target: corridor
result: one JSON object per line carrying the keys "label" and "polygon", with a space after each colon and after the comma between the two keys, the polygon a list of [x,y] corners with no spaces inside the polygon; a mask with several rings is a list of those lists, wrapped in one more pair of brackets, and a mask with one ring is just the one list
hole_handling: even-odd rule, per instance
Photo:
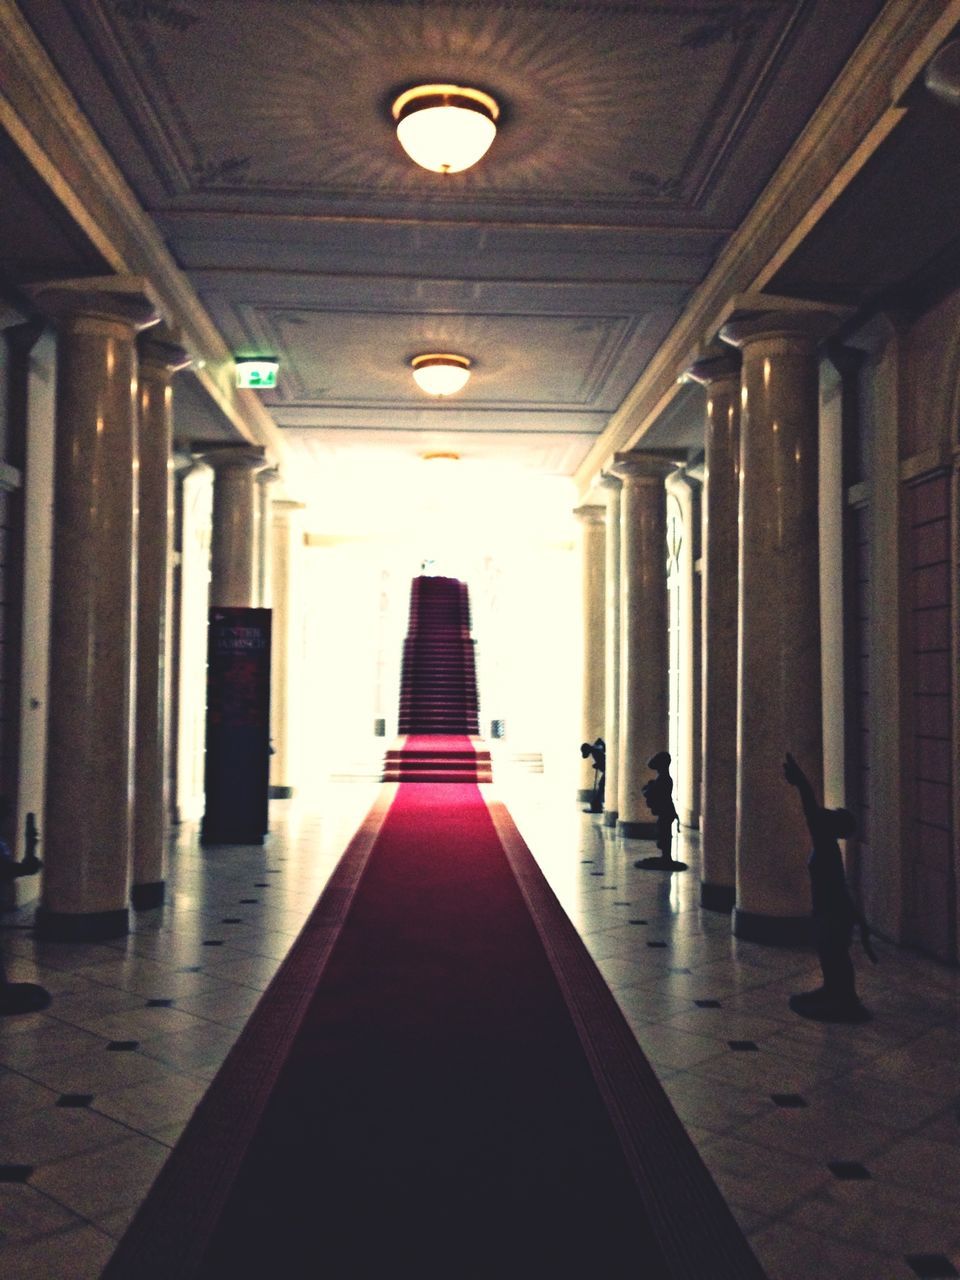
{"label": "corridor", "polygon": [[[671,881],[633,869],[633,860],[652,846],[616,837],[571,805],[568,789],[514,770],[504,758],[496,784],[566,911],[577,926],[698,1148],[772,1280],[902,1280],[953,1275],[960,1266],[960,1188],[956,1064],[960,1054],[960,973],[883,944],[875,971],[857,955],[859,985],[875,1019],[865,1027],[828,1026],[799,1020],[786,1007],[787,994],[816,984],[813,954],[763,947],[731,938],[728,917],[698,908],[698,842],[684,837],[677,852],[691,868]],[[94,1280],[299,929],[377,790],[371,777],[322,783],[309,800],[273,802],[274,832],[265,848],[199,848],[195,826],[181,826],[172,855],[168,905],[137,917],[137,931],[124,940],[82,947],[35,941],[14,915],[2,939],[13,979],[41,981],[55,996],[49,1010],[0,1025],[0,1200],[4,1223],[0,1267],[5,1280]]]}

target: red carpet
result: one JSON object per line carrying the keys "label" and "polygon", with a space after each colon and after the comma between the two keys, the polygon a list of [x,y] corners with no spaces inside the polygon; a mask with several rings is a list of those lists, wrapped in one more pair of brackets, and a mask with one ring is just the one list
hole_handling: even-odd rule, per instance
{"label": "red carpet", "polygon": [[350,846],[297,943],[221,1071],[104,1275],[109,1280],[275,1276],[407,1280],[535,1280],[567,1276],[664,1280],[763,1280],[759,1268],[668,1103],[601,978],[502,806],[487,807],[476,785],[400,786],[384,820],[390,786]]}

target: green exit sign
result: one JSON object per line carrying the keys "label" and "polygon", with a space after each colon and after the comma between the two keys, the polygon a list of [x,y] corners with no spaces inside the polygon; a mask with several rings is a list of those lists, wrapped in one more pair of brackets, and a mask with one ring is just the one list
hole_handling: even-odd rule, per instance
{"label": "green exit sign", "polygon": [[237,357],[235,361],[236,369],[236,384],[238,388],[259,389],[268,389],[276,386],[279,363],[274,357]]}

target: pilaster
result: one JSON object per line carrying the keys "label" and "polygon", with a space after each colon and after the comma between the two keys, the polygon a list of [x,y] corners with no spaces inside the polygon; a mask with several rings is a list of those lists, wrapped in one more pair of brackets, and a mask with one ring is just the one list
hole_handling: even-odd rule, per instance
{"label": "pilaster", "polygon": [[166,827],[169,798],[168,746],[170,692],[169,648],[170,626],[170,581],[173,525],[172,382],[175,373],[189,365],[189,357],[169,332],[153,329],[139,339],[139,407],[140,457],[138,477],[139,506],[133,847],[131,900],[135,910],[161,906],[165,895]]}
{"label": "pilaster", "polygon": [[615,475],[604,473],[600,482],[606,493],[605,552],[605,695],[604,736],[606,747],[606,773],[604,807],[604,825],[615,828],[618,820],[619,790],[620,729],[619,725],[620,673],[620,558],[622,481]]}
{"label": "pilaster", "polygon": [[259,508],[257,530],[258,538],[257,561],[258,588],[257,593],[257,601],[260,607],[271,608],[273,587],[273,529],[274,511],[271,490],[281,479],[278,467],[267,467],[256,473],[256,481],[258,488],[258,504]]}
{"label": "pilaster", "polygon": [[615,455],[610,471],[622,480],[620,561],[621,605],[620,652],[620,746],[617,833],[630,838],[653,838],[657,828],[642,793],[649,758],[668,747],[668,702],[665,479],[679,463],[677,457],[668,453],[635,450]]}
{"label": "pilaster", "polygon": [[[573,512],[581,523],[580,553],[581,557],[582,674],[581,741],[591,743],[603,735],[605,710],[604,619],[605,602],[604,583],[604,539],[605,507],[601,505],[583,505]],[[594,797],[594,770],[592,760],[589,756],[581,761],[578,801],[588,801]]]}
{"label": "pilaster", "polygon": [[270,795],[275,798],[287,798],[295,794],[300,775],[300,761],[302,746],[302,646],[299,641],[303,625],[302,571],[303,541],[302,513],[306,504],[287,499],[274,499],[272,503],[272,646],[271,650],[272,680],[271,706],[273,754],[270,769]]}
{"label": "pilaster", "polygon": [[705,387],[705,471],[702,504],[703,620],[702,634],[701,869],[700,904],[707,909],[730,912],[734,904],[736,889],[737,651],[739,451],[741,387],[739,355],[729,352],[694,362],[685,375]]}

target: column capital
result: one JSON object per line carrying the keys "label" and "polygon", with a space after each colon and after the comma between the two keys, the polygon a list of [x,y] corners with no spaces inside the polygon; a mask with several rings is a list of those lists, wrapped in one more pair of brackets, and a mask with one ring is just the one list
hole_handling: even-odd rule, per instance
{"label": "column capital", "polygon": [[280,481],[282,477],[279,468],[275,466],[267,466],[256,475],[256,482],[265,487],[269,486]]}
{"label": "column capital", "polygon": [[857,375],[867,359],[867,352],[860,348],[848,345],[835,340],[828,340],[825,346],[825,354],[841,378],[851,378]]}
{"label": "column capital", "polygon": [[622,487],[622,481],[619,477],[608,470],[602,471],[596,482],[598,486],[612,492],[619,492]]}
{"label": "column capital", "polygon": [[260,471],[269,465],[266,456],[266,451],[264,446],[243,445],[219,445],[197,450],[194,454],[194,459],[208,465],[216,472],[233,469],[238,470]]}
{"label": "column capital", "polygon": [[191,364],[192,360],[187,351],[179,344],[179,334],[161,322],[148,330],[138,339],[138,352],[141,373],[148,370],[164,374],[170,377]]}
{"label": "column capital", "polygon": [[123,325],[137,332],[159,323],[160,313],[145,278],[116,276],[70,279],[28,286],[26,291],[42,314],[58,325],[68,325],[80,319],[92,319]]}
{"label": "column capital", "polygon": [[606,506],[599,504],[586,504],[574,509],[573,514],[585,525],[599,526],[604,524],[606,516]]}
{"label": "column capital", "polygon": [[692,360],[682,375],[684,381],[695,382],[709,389],[713,385],[728,381],[740,381],[741,358],[735,350],[728,351]]}
{"label": "column capital", "polygon": [[12,306],[4,301],[0,300],[0,332],[12,328],[26,324],[28,320],[28,317]]}
{"label": "column capital", "polygon": [[744,350],[762,342],[785,342],[801,350],[812,350],[824,339],[836,331],[840,318],[835,314],[825,310],[773,310],[766,312],[747,314],[727,321],[720,330],[720,338],[730,345]]}
{"label": "column capital", "polygon": [[307,504],[303,502],[288,498],[276,498],[272,500],[272,504],[275,511],[281,514],[292,514],[306,509]]}
{"label": "column capital", "polygon": [[194,456],[189,450],[183,448],[175,447],[172,452],[171,457],[173,466],[176,473],[185,475],[197,467],[203,465],[198,456]]}
{"label": "column capital", "polygon": [[703,484],[703,470],[702,465],[698,467],[680,465],[666,477],[666,482],[669,489],[673,484],[683,485],[692,490],[702,488]]}
{"label": "column capital", "polygon": [[637,480],[650,479],[664,480],[674,469],[686,461],[686,454],[668,450],[631,450],[626,452],[615,454],[608,470],[627,484]]}

